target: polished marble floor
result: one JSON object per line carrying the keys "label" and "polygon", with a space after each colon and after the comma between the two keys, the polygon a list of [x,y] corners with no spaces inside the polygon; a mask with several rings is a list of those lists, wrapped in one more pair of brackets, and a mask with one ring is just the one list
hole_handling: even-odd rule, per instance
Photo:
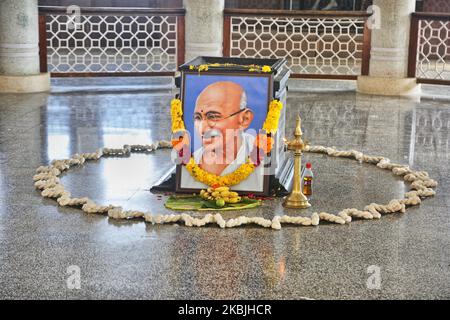
{"label": "polished marble floor", "polygon": [[[170,79],[149,80],[142,87],[131,80],[120,79],[117,86],[109,80],[96,86],[96,80],[55,81],[52,94],[0,95],[0,298],[68,298],[151,298],[208,299],[212,298],[325,299],[354,299],[450,298],[450,126],[450,89],[443,87],[425,87],[422,99],[391,98],[361,95],[354,93],[354,83],[303,81],[291,82],[288,100],[288,131],[293,129],[296,113],[301,113],[305,137],[312,143],[360,150],[369,154],[386,156],[397,162],[408,164],[414,168],[427,170],[439,183],[436,197],[405,213],[387,216],[378,221],[356,221],[344,226],[324,224],[314,228],[283,227],[281,231],[250,227],[223,230],[216,227],[187,228],[176,225],[153,226],[140,222],[115,222],[103,216],[85,214],[81,210],[58,207],[55,201],[42,198],[32,185],[32,176],[36,167],[56,158],[65,158],[77,152],[87,152],[103,146],[120,146],[124,144],[145,144],[167,137],[170,130],[168,104],[173,95]],[[61,180],[74,196],[88,196],[100,203],[121,205],[125,208],[165,212],[163,199],[147,191],[171,166],[168,151],[159,151],[152,155],[133,155],[129,158],[107,158],[70,171]],[[305,155],[313,163],[316,179],[312,208],[304,212],[286,211],[293,215],[308,215],[314,211],[335,211],[349,207],[361,208],[372,202],[383,203],[402,196],[407,189],[403,181],[382,170],[346,159],[338,159],[317,155]],[[284,212],[280,200],[274,200],[245,214],[270,217]],[[81,274],[81,289],[68,289],[69,266],[79,266]],[[372,280],[379,274],[380,283]]]}

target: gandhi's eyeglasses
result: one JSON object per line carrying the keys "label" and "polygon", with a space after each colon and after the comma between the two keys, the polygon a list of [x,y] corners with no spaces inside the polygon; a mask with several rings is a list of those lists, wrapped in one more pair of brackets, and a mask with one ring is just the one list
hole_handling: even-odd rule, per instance
{"label": "gandhi's eyeglasses", "polygon": [[212,111],[206,112],[205,116],[204,117],[199,113],[195,113],[194,116],[194,121],[197,122],[206,121],[208,125],[208,126],[212,127],[218,123],[219,122],[239,114],[248,109],[246,108],[242,109],[240,109],[240,110],[227,116],[224,116],[218,112]]}

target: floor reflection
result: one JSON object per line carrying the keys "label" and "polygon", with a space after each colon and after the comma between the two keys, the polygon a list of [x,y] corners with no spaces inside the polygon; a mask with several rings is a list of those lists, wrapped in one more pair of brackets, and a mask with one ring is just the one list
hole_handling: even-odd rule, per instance
{"label": "floor reflection", "polygon": [[414,125],[415,129],[414,145],[420,157],[428,157],[431,161],[436,157],[440,158],[443,157],[448,159],[450,154],[450,110],[448,107],[441,104],[433,103],[431,108],[415,110],[415,121]]}
{"label": "floor reflection", "polygon": [[[77,209],[57,207],[53,200],[43,199],[34,189],[30,179],[36,167],[56,158],[66,158],[75,153],[93,151],[104,146],[116,147],[125,144],[146,144],[169,137],[170,127],[169,103],[173,95],[168,93],[71,93],[44,95],[0,95],[0,238],[1,279],[0,296],[55,298],[79,297],[202,298],[273,298],[294,299],[304,296],[316,298],[342,298],[449,297],[447,260],[449,255],[449,176],[450,100],[426,98],[419,102],[407,99],[365,96],[349,92],[289,92],[286,132],[288,136],[293,132],[296,114],[302,115],[304,136],[310,143],[360,150],[373,155],[383,155],[396,162],[409,163],[414,169],[425,169],[439,181],[438,196],[411,210],[405,215],[391,215],[378,221],[353,223],[348,226],[321,225],[316,228],[286,227],[277,232],[251,227],[223,230],[213,226],[199,229],[109,220],[102,216],[84,214]],[[100,203],[121,205],[125,208],[169,214],[163,206],[164,200],[147,191],[172,164],[168,161],[170,152],[161,150],[151,155],[136,154],[128,158],[105,158],[70,171],[62,180],[74,197],[87,195]],[[361,207],[371,202],[383,202],[403,195],[407,189],[403,181],[382,170],[353,161],[306,154],[304,160],[313,162],[316,184],[312,210],[290,214],[308,215],[313,211],[333,211],[350,206]],[[66,265],[80,263],[85,273],[85,288],[77,293],[62,290],[61,278]],[[365,286],[367,265],[379,265],[385,273],[382,291],[368,291]],[[270,217],[284,212],[279,199],[246,214]],[[29,273],[37,264],[44,270],[36,276]]]}

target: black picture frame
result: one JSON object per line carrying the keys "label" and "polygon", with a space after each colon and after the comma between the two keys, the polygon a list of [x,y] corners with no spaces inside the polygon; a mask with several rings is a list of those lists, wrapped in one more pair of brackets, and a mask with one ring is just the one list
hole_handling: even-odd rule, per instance
{"label": "black picture frame", "polygon": [[[261,73],[244,71],[241,69],[236,70],[236,69],[227,71],[223,69],[218,68],[199,73],[198,71],[190,70],[186,70],[186,68],[182,71],[181,82],[181,88],[180,97],[183,107],[183,120],[185,120],[184,103],[186,93],[185,88],[186,75],[195,75],[202,76],[202,74],[208,75],[225,76],[234,76],[257,77],[264,77],[268,78],[268,82],[267,99],[268,103],[266,112],[268,112],[270,101],[274,98],[273,93],[274,89],[273,80],[273,73]],[[187,188],[181,187],[182,171],[182,165],[177,165],[176,170],[176,186],[175,191],[178,193],[197,193],[202,189],[192,188]],[[265,196],[269,195],[270,175],[265,174],[263,178],[263,191],[247,190],[239,190],[239,193],[245,195],[250,193],[256,195]],[[232,185],[229,189],[233,189]]]}

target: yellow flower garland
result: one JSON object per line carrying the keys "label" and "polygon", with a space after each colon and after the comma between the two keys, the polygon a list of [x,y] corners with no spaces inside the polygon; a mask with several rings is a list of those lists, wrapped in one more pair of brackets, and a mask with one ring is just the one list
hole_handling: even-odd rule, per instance
{"label": "yellow flower garland", "polygon": [[262,68],[262,72],[267,73],[272,71],[270,66],[264,65]]}
{"label": "yellow flower garland", "polygon": [[270,66],[266,65],[262,66],[253,64],[251,65],[241,65],[229,63],[219,64],[221,63],[212,63],[208,64],[202,64],[197,66],[193,65],[189,65],[189,70],[197,70],[198,72],[207,71],[209,70],[209,67],[242,67],[248,69],[249,72],[257,72],[270,73],[272,70]]}
{"label": "yellow flower garland", "polygon": [[[236,170],[234,172],[224,176],[219,176],[210,173],[200,168],[195,162],[192,156],[190,160],[186,165],[186,169],[194,179],[207,185],[213,187],[231,186],[236,185],[247,179],[256,167],[249,159]],[[266,118],[263,127],[267,134],[275,134],[278,128],[278,123],[283,105],[279,100],[272,100],[269,106],[269,110]],[[172,127],[172,132],[174,133],[181,130],[185,130],[185,126],[182,117],[182,104],[180,99],[173,99],[171,103]]]}
{"label": "yellow flower garland", "polygon": [[248,178],[250,174],[254,171],[255,165],[248,159],[246,163],[241,165],[238,169],[234,171],[234,172],[224,176],[219,176],[210,173],[200,168],[195,162],[192,156],[190,160],[186,166],[187,171],[191,174],[192,177],[198,181],[203,183],[209,186],[216,187],[231,186],[239,184],[242,181]]}
{"label": "yellow flower garland", "polygon": [[185,126],[182,117],[183,114],[181,100],[177,99],[173,99],[171,102],[171,107],[172,127],[172,132],[174,133],[178,131],[185,130]]}
{"label": "yellow flower garland", "polygon": [[278,100],[272,100],[269,106],[269,110],[263,125],[263,129],[268,133],[275,134],[278,128],[279,119],[281,114],[281,111],[283,107],[283,104]]}

